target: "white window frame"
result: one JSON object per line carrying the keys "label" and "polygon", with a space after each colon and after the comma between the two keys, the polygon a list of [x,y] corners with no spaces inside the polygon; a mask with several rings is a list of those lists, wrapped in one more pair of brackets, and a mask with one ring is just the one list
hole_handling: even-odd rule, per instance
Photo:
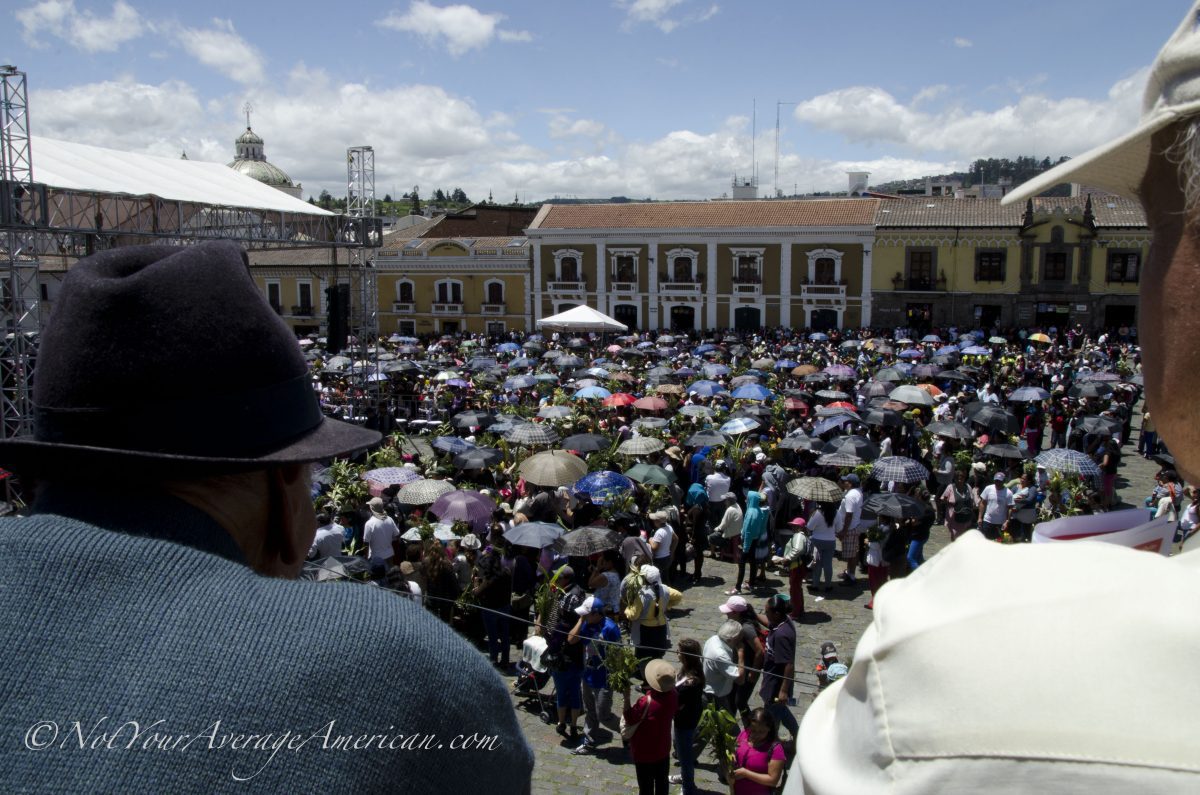
{"label": "white window frame", "polygon": [[296,305],[303,307],[304,303],[302,293],[302,287],[307,285],[309,293],[309,300],[308,305],[313,314],[316,315],[316,304],[315,297],[313,293],[313,285],[311,279],[298,279],[296,283]]}
{"label": "white window frame", "polygon": [[744,257],[752,257],[755,261],[755,265],[757,272],[758,285],[761,285],[763,280],[763,264],[765,251],[765,247],[761,248],[731,248],[732,266],[732,277],[735,282],[740,273],[740,260]]}
{"label": "white window frame", "polygon": [[[507,295],[506,284],[503,279],[493,279],[486,280],[483,286],[483,299],[481,303],[488,304],[498,303],[503,304],[507,304]],[[490,300],[490,294],[489,289],[491,284],[499,284],[501,287],[501,300],[497,302]]]}
{"label": "white window frame", "polygon": [[816,264],[819,259],[833,259],[834,263],[834,285],[840,284],[842,279],[842,260],[845,252],[831,249],[818,249],[808,252],[807,281],[808,284],[815,284],[815,276]]}
{"label": "white window frame", "polygon": [[401,336],[405,336],[416,337],[416,320],[407,319],[399,319],[397,322],[397,333]]}
{"label": "white window frame", "polygon": [[553,256],[555,264],[555,281],[559,282],[566,281],[562,276],[562,261],[566,258],[574,258],[576,262],[577,274],[577,278],[572,281],[580,282],[584,281],[583,266],[583,252],[573,249],[559,249],[554,252]]}
{"label": "white window frame", "polygon": [[690,259],[690,283],[696,283],[697,281],[699,252],[692,249],[679,247],[672,249],[666,252],[668,282],[675,282],[675,260],[685,256]]}
{"label": "white window frame", "polygon": [[[464,301],[463,281],[459,279],[446,278],[438,280],[434,285],[434,303],[441,304],[453,304],[462,305]],[[440,300],[441,296],[440,286],[444,284],[450,286],[446,293],[452,297],[454,291],[453,287],[457,284],[458,292],[458,300]]]}
{"label": "white window frame", "polygon": [[[609,257],[609,261],[610,283],[631,283],[635,285],[639,284],[640,268],[640,259],[641,249],[637,248],[610,248],[607,250]],[[633,277],[632,282],[617,277],[618,259],[621,257],[631,257],[633,261]]]}
{"label": "white window frame", "polygon": [[[397,303],[415,303],[415,294],[416,296],[415,284],[410,278],[401,278],[395,282],[394,293],[395,291],[395,296],[394,301]],[[401,295],[401,286],[405,284],[412,286],[411,300],[405,301]]]}
{"label": "white window frame", "polygon": [[[507,333],[507,326],[506,321],[500,320],[487,320],[485,323],[485,332],[488,336],[497,335],[502,335]],[[499,331],[493,331],[492,328],[499,326]]]}

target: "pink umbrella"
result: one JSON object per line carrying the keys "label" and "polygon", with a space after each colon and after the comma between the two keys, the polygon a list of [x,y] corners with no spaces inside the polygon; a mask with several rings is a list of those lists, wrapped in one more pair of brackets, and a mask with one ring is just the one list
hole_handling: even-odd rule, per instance
{"label": "pink umbrella", "polygon": [[667,409],[667,402],[662,398],[650,396],[646,396],[636,400],[632,405],[636,408],[649,411],[660,411]]}
{"label": "pink umbrella", "polygon": [[443,521],[465,521],[477,532],[485,531],[497,507],[495,501],[479,492],[472,490],[459,490],[448,492],[438,497],[430,507],[429,511]]}

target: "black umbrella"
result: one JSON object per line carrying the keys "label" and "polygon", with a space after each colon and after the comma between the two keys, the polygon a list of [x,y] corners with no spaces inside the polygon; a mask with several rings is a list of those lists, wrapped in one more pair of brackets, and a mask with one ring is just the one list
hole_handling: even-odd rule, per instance
{"label": "black umbrella", "polygon": [[1075,421],[1073,427],[1086,433],[1097,433],[1109,436],[1120,433],[1123,427],[1121,422],[1117,419],[1100,416],[1085,416]]}
{"label": "black umbrella", "polygon": [[685,440],[685,445],[691,447],[717,446],[728,444],[729,440],[727,436],[719,431],[709,430],[703,430],[694,434]]}
{"label": "black umbrella", "polygon": [[1068,393],[1070,397],[1077,398],[1098,398],[1110,396],[1114,390],[1111,383],[1100,381],[1088,381],[1072,386]]}
{"label": "black umbrella", "polygon": [[1005,459],[1017,460],[1025,457],[1018,447],[1014,445],[1006,443],[987,444],[982,450],[983,454]]}
{"label": "black umbrella", "polygon": [[866,499],[863,506],[863,511],[872,513],[878,516],[885,516],[898,519],[917,518],[921,516],[928,510],[928,506],[922,501],[908,495],[895,493],[876,493]]}
{"label": "black umbrella", "polygon": [[940,436],[964,441],[973,439],[974,435],[970,428],[961,423],[952,421],[939,421],[928,424],[925,429],[932,434]]}
{"label": "black umbrella", "polygon": [[1010,434],[1017,433],[1019,426],[1018,421],[1014,414],[994,404],[978,402],[972,402],[965,409],[970,420],[986,428]]}
{"label": "black umbrella", "polygon": [[611,549],[615,549],[620,545],[622,538],[620,534],[606,527],[589,526],[568,532],[557,539],[552,545],[555,550],[564,555],[571,556],[585,557]]}
{"label": "black umbrella", "polygon": [[862,419],[864,423],[871,426],[892,427],[900,427],[903,423],[903,417],[897,412],[890,409],[875,408],[868,410]]}
{"label": "black umbrella", "polygon": [[942,380],[959,382],[964,383],[974,383],[974,377],[961,369],[951,369],[938,372],[935,377]]}
{"label": "black umbrella", "polygon": [[476,410],[467,410],[454,415],[451,419],[451,425],[456,428],[461,429],[476,427],[486,428],[495,423],[496,418],[492,413]]}
{"label": "black umbrella", "polygon": [[455,467],[465,470],[478,470],[485,469],[502,461],[503,455],[500,450],[493,448],[476,448],[458,454],[454,457],[452,462]]}
{"label": "black umbrella", "polygon": [[779,442],[779,448],[784,449],[817,451],[825,444],[819,439],[803,435],[786,437]]}

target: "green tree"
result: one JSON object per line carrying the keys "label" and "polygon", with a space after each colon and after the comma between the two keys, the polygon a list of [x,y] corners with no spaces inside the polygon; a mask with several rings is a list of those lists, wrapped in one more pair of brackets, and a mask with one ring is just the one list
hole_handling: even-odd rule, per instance
{"label": "green tree", "polygon": [[385,203],[392,203],[393,201],[392,196],[391,198],[390,194],[385,194],[385,195],[382,200]]}
{"label": "green tree", "polygon": [[455,187],[451,195],[451,200],[457,203],[466,204],[471,202],[463,190],[459,187]]}
{"label": "green tree", "polygon": [[446,197],[443,190],[441,188],[437,188],[434,194],[433,199],[438,202],[446,202]]}
{"label": "green tree", "polygon": [[410,214],[415,215],[421,215],[421,204],[419,194],[419,186],[414,185],[410,193],[411,205]]}
{"label": "green tree", "polygon": [[318,199],[318,206],[329,211],[333,206],[333,197],[328,191],[323,189],[320,193]]}

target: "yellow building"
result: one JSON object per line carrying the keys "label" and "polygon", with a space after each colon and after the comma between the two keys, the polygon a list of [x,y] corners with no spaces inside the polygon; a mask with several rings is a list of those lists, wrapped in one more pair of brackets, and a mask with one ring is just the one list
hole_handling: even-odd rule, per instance
{"label": "yellow building", "polygon": [[1090,197],[1033,199],[1024,206],[1001,206],[998,199],[933,197],[881,200],[877,220],[872,287],[875,324],[923,329],[932,326],[1064,327],[1079,324],[1089,329],[1135,325],[1139,270],[1148,252],[1150,237],[1141,206],[1127,199],[1105,196],[1092,201]]}

